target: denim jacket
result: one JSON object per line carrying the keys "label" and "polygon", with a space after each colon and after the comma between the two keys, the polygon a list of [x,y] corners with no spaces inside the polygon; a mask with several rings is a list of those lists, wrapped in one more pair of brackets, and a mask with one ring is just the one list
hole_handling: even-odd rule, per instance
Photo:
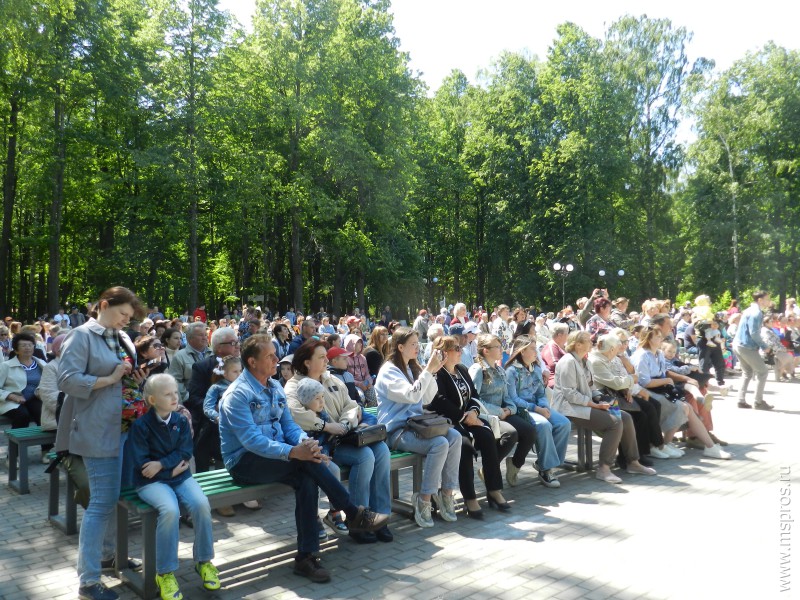
{"label": "denim jacket", "polygon": [[752,303],[750,307],[743,312],[735,337],[734,344],[749,349],[756,350],[760,349],[767,350],[767,345],[763,340],[760,333],[763,319],[763,315],[761,310],[757,303]]}
{"label": "denim jacket", "polygon": [[[508,396],[506,372],[501,368],[488,366],[483,359],[469,367],[469,373],[481,400],[484,404],[489,414],[501,417],[502,408],[508,408],[516,414],[516,407]],[[488,376],[486,372],[491,372]]]}
{"label": "denim jacket", "polygon": [[519,361],[515,361],[506,366],[507,389],[509,398],[515,405],[529,410],[533,410],[538,407],[551,409],[545,393],[545,387],[543,383],[541,367],[538,363],[533,363],[532,368],[526,368]]}
{"label": "denim jacket", "polygon": [[308,437],[293,420],[287,406],[287,399],[281,386],[274,379],[269,379],[265,388],[246,368],[239,377],[231,384],[223,395],[219,405],[221,450],[226,469],[230,470],[236,465],[244,453],[248,452],[271,459],[288,461],[291,449],[301,441]]}

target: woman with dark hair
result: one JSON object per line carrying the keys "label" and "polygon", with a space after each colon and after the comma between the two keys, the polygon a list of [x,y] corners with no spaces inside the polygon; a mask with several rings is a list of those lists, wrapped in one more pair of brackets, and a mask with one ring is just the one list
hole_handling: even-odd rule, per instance
{"label": "woman with dark hair", "polygon": [[594,300],[593,307],[595,314],[590,317],[586,323],[585,329],[590,335],[592,343],[595,344],[600,336],[610,332],[615,326],[611,320],[612,306],[611,302],[606,297],[599,297]]}
{"label": "woman with dark hair", "polygon": [[438,393],[429,406],[430,409],[450,419],[461,436],[462,443],[459,472],[459,485],[465,503],[468,516],[475,519],[483,519],[483,514],[475,492],[473,463],[479,451],[481,456],[483,478],[486,484],[488,501],[491,507],[501,507],[507,505],[502,493],[503,486],[500,462],[504,457],[511,449],[512,444],[506,444],[501,451],[498,446],[490,426],[480,418],[480,406],[477,400],[478,394],[466,367],[460,363],[461,349],[457,339],[452,336],[441,336],[433,344],[433,351],[441,352],[444,357],[442,368],[436,374]]}
{"label": "woman with dark hair", "polygon": [[13,429],[28,427],[31,421],[41,426],[41,416],[42,404],[35,392],[39,385],[44,367],[46,362],[34,356],[34,351],[36,347],[36,338],[32,333],[20,332],[12,340],[12,348],[15,355],[7,361],[0,363],[0,413],[10,419]]}
{"label": "woman with dark hair", "polygon": [[283,323],[279,323],[274,326],[272,333],[273,338],[272,342],[276,350],[276,355],[279,361],[290,354],[289,349],[291,337],[291,333],[289,327]]}
{"label": "woman with dark hair", "polygon": [[137,338],[134,344],[136,352],[138,368],[146,369],[147,377],[164,372],[168,366],[168,362],[166,359],[165,347],[158,337],[150,335],[145,335]]}
{"label": "woman with dark hair", "polygon": [[182,335],[181,330],[170,327],[165,330],[161,336],[161,342],[164,347],[167,364],[170,364],[174,355],[181,348]]}
{"label": "woman with dark hair", "polygon": [[[56,451],[66,450],[83,458],[89,480],[90,500],[81,525],[78,550],[79,598],[91,600],[116,600],[119,596],[100,582],[101,570],[115,567],[115,542],[116,532],[114,510],[120,494],[123,449],[131,423],[147,410],[138,388],[145,375],[142,371],[134,371],[136,356],[134,346],[123,330],[134,316],[141,317],[144,311],[139,298],[125,287],[113,287],[101,293],[95,316],[72,332],[63,344],[58,382],[59,388],[66,393],[56,441]],[[128,568],[141,569],[141,563],[128,559]]]}
{"label": "woman with dark hair", "polygon": [[[322,431],[335,439],[358,427],[362,420],[362,411],[358,404],[350,398],[340,380],[327,371],[327,343],[312,338],[300,346],[294,354],[291,364],[296,374],[283,386],[294,422],[305,431]],[[350,467],[348,487],[352,501],[358,506],[368,506],[378,513],[389,514],[391,510],[390,469],[390,450],[384,442],[378,442],[362,447],[346,444],[338,444],[334,441],[333,461],[338,465]],[[297,390],[298,384],[307,377],[320,382],[323,387],[324,410],[329,420],[325,421],[315,412],[304,406],[298,397]],[[392,542],[393,535],[386,525],[374,533],[364,532],[350,532],[350,537],[361,543],[369,543],[377,541]],[[330,523],[335,530],[335,523]]]}
{"label": "woman with dark hair", "polygon": [[414,490],[413,499],[415,522],[421,527],[433,527],[431,499],[435,496],[441,517],[450,522],[456,521],[454,492],[459,487],[458,474],[461,451],[461,435],[451,427],[446,436],[436,436],[429,439],[418,438],[414,432],[407,428],[408,418],[421,416],[436,396],[438,387],[434,376],[441,367],[443,359],[441,352],[433,352],[424,370],[416,360],[419,352],[419,336],[416,330],[406,327],[398,327],[392,336],[388,358],[379,371],[375,387],[378,398],[378,422],[386,425],[389,448],[424,455],[422,480],[420,490]]}

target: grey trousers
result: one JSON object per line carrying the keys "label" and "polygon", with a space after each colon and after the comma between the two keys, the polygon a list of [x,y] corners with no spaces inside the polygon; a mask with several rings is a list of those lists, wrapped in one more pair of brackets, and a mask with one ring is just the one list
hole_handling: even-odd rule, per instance
{"label": "grey trousers", "polygon": [[591,408],[590,419],[584,419],[570,416],[569,419],[577,425],[588,428],[598,433],[602,438],[599,453],[599,460],[602,465],[613,466],[616,457],[617,449],[620,445],[628,462],[638,461],[640,456],[637,445],[634,426],[631,416],[624,412],[618,417],[604,410]]}
{"label": "grey trousers", "polygon": [[768,374],[768,367],[757,350],[747,348],[737,345],[733,345],[733,351],[740,363],[743,374],[742,382],[739,390],[738,397],[739,402],[744,402],[748,386],[755,374],[756,382],[755,402],[763,402],[763,394]]}

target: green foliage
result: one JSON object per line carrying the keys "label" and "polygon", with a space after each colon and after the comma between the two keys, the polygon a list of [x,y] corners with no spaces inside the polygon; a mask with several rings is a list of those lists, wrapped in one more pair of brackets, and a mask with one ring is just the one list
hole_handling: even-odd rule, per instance
{"label": "green foliage", "polygon": [[[634,299],[674,296],[679,303],[701,290],[726,308],[731,295],[764,286],[783,296],[797,291],[800,244],[800,55],[772,45],[744,57],[725,72],[714,76],[706,58],[690,64],[684,49],[692,34],[662,18],[623,17],[598,39],[571,23],[563,23],[543,60],[506,51],[471,82],[467,74],[453,70],[431,96],[408,67],[408,57],[399,51],[388,0],[259,0],[252,34],[239,30],[214,0],[8,0],[0,4],[0,108],[3,190],[2,231],[0,238],[0,313],[28,318],[67,303],[84,303],[109,285],[126,284],[149,301],[177,314],[203,301],[213,313],[220,303],[263,293],[270,307],[341,311],[389,304],[401,319],[444,298],[489,306],[503,302],[559,308],[563,282],[568,304],[599,286]],[[697,118],[698,140],[688,149],[675,143],[678,118],[687,108]],[[576,265],[564,281],[551,268],[555,261]]]}

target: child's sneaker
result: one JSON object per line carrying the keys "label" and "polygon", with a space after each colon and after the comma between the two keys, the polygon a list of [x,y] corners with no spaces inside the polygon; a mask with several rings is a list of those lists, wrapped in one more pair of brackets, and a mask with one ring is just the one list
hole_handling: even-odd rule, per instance
{"label": "child's sneaker", "polygon": [[346,535],[350,532],[342,516],[341,511],[329,511],[323,520],[337,535]]}
{"label": "child's sneaker", "polygon": [[163,575],[157,574],[155,578],[157,586],[159,590],[161,600],[182,600],[183,596],[180,591],[178,583],[173,573],[170,572]]}
{"label": "child's sneaker", "polygon": [[195,569],[202,579],[203,587],[207,590],[212,591],[220,589],[220,585],[219,573],[216,567],[210,562],[199,562],[195,564]]}

